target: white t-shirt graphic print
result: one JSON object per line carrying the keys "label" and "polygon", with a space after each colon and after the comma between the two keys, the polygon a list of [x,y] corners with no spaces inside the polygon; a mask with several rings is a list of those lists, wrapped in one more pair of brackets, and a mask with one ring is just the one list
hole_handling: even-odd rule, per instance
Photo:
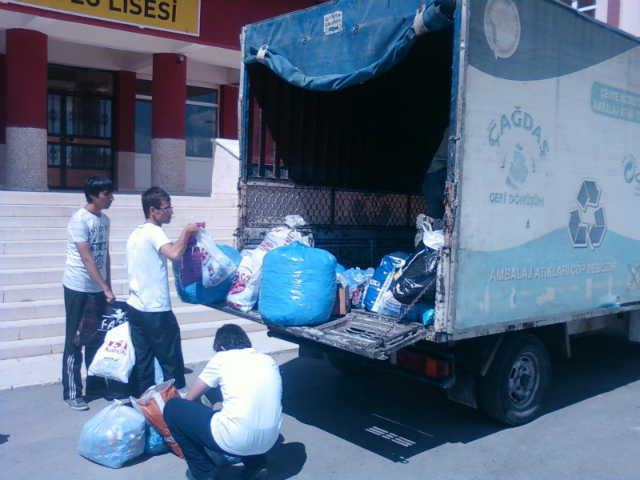
{"label": "white t-shirt graphic print", "polygon": [[68,288],[72,290],[87,293],[94,293],[101,292],[102,288],[91,278],[84,265],[75,243],[88,242],[90,247],[93,259],[103,279],[107,280],[107,265],[108,243],[110,228],[110,220],[103,211],[99,217],[82,207],[70,219],[67,230],[67,259],[62,283]]}

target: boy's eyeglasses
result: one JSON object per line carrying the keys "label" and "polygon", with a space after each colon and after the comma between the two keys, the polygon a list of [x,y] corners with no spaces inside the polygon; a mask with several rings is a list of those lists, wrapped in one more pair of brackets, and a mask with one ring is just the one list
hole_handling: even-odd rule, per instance
{"label": "boy's eyeglasses", "polygon": [[164,211],[169,213],[173,213],[173,207],[169,206],[169,207],[160,208],[156,209],[159,210]]}

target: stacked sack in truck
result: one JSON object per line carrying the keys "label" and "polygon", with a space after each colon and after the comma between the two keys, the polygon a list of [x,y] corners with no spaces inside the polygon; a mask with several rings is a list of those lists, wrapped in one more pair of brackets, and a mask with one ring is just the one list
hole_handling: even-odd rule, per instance
{"label": "stacked sack in truck", "polygon": [[241,258],[239,252],[235,249],[226,245],[217,245],[212,238],[204,229],[204,223],[199,223],[201,228],[195,237],[190,237],[185,253],[179,262],[174,262],[173,267],[177,293],[185,303],[206,304],[218,303],[225,300]]}
{"label": "stacked sack in truck", "polygon": [[348,291],[350,302],[352,308],[360,309],[364,308],[364,298],[367,287],[375,271],[372,267],[362,271],[359,267],[355,268],[351,268],[346,270],[341,274],[347,284]]}
{"label": "stacked sack in truck", "polygon": [[[437,269],[439,258],[439,253],[445,243],[442,229],[434,229],[430,221],[423,221],[419,226],[418,244],[411,255],[404,252],[396,252],[385,256],[366,285],[362,306],[367,310],[380,315],[397,318],[401,317],[411,321],[418,321],[429,325],[433,320],[433,310],[436,288]],[[354,275],[357,271],[348,270],[345,274]]]}
{"label": "stacked sack in truck", "polygon": [[295,240],[289,245],[275,249],[266,254],[262,270],[262,278],[259,296],[259,308],[261,315],[266,322],[290,326],[309,326],[323,323],[330,319],[336,296],[336,258],[331,254],[324,250],[307,246]]}
{"label": "stacked sack in truck", "polygon": [[242,312],[247,312],[253,309],[258,301],[260,289],[262,268],[265,257],[272,250],[289,245],[294,241],[310,246],[310,239],[297,230],[306,224],[300,215],[290,215],[284,218],[284,224],[270,230],[258,247],[252,250],[242,250],[242,257],[232,282],[226,301],[227,305]]}

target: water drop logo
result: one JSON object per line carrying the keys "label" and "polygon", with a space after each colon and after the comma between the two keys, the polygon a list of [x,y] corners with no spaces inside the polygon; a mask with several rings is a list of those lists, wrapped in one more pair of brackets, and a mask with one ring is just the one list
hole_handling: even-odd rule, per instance
{"label": "water drop logo", "polygon": [[518,47],[521,33],[521,25],[518,10],[513,0],[488,0],[484,14],[484,27],[486,39],[496,58],[508,58],[514,54]]}
{"label": "water drop logo", "polygon": [[509,179],[516,184],[513,186],[519,186],[523,185],[526,181],[528,173],[528,168],[526,164],[526,160],[522,152],[522,147],[518,144],[515,149],[513,153],[513,159],[510,165],[509,172]]}

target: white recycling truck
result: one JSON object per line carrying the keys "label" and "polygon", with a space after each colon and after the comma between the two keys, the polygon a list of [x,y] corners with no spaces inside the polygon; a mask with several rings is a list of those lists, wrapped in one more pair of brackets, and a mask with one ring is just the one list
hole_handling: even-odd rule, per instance
{"label": "white recycling truck", "polygon": [[[514,425],[528,422],[539,413],[550,374],[549,348],[570,353],[570,336],[606,327],[625,330],[633,341],[640,338],[640,45],[639,39],[588,17],[554,0],[435,0],[339,0],[244,27],[242,39],[243,63],[241,90],[241,216],[238,242],[247,249],[257,244],[268,229],[290,213],[304,216],[318,246],[332,252],[344,267],[376,267],[384,254],[399,250],[412,251],[416,216],[427,211],[421,189],[424,176],[448,126],[444,224],[445,244],[438,267],[434,322],[430,325],[400,321],[357,309],[316,327],[269,327],[288,339],[326,352],[333,364],[345,370],[381,368],[433,382],[445,387],[451,399],[482,409],[497,421]],[[256,311],[246,316],[263,322]]]}

